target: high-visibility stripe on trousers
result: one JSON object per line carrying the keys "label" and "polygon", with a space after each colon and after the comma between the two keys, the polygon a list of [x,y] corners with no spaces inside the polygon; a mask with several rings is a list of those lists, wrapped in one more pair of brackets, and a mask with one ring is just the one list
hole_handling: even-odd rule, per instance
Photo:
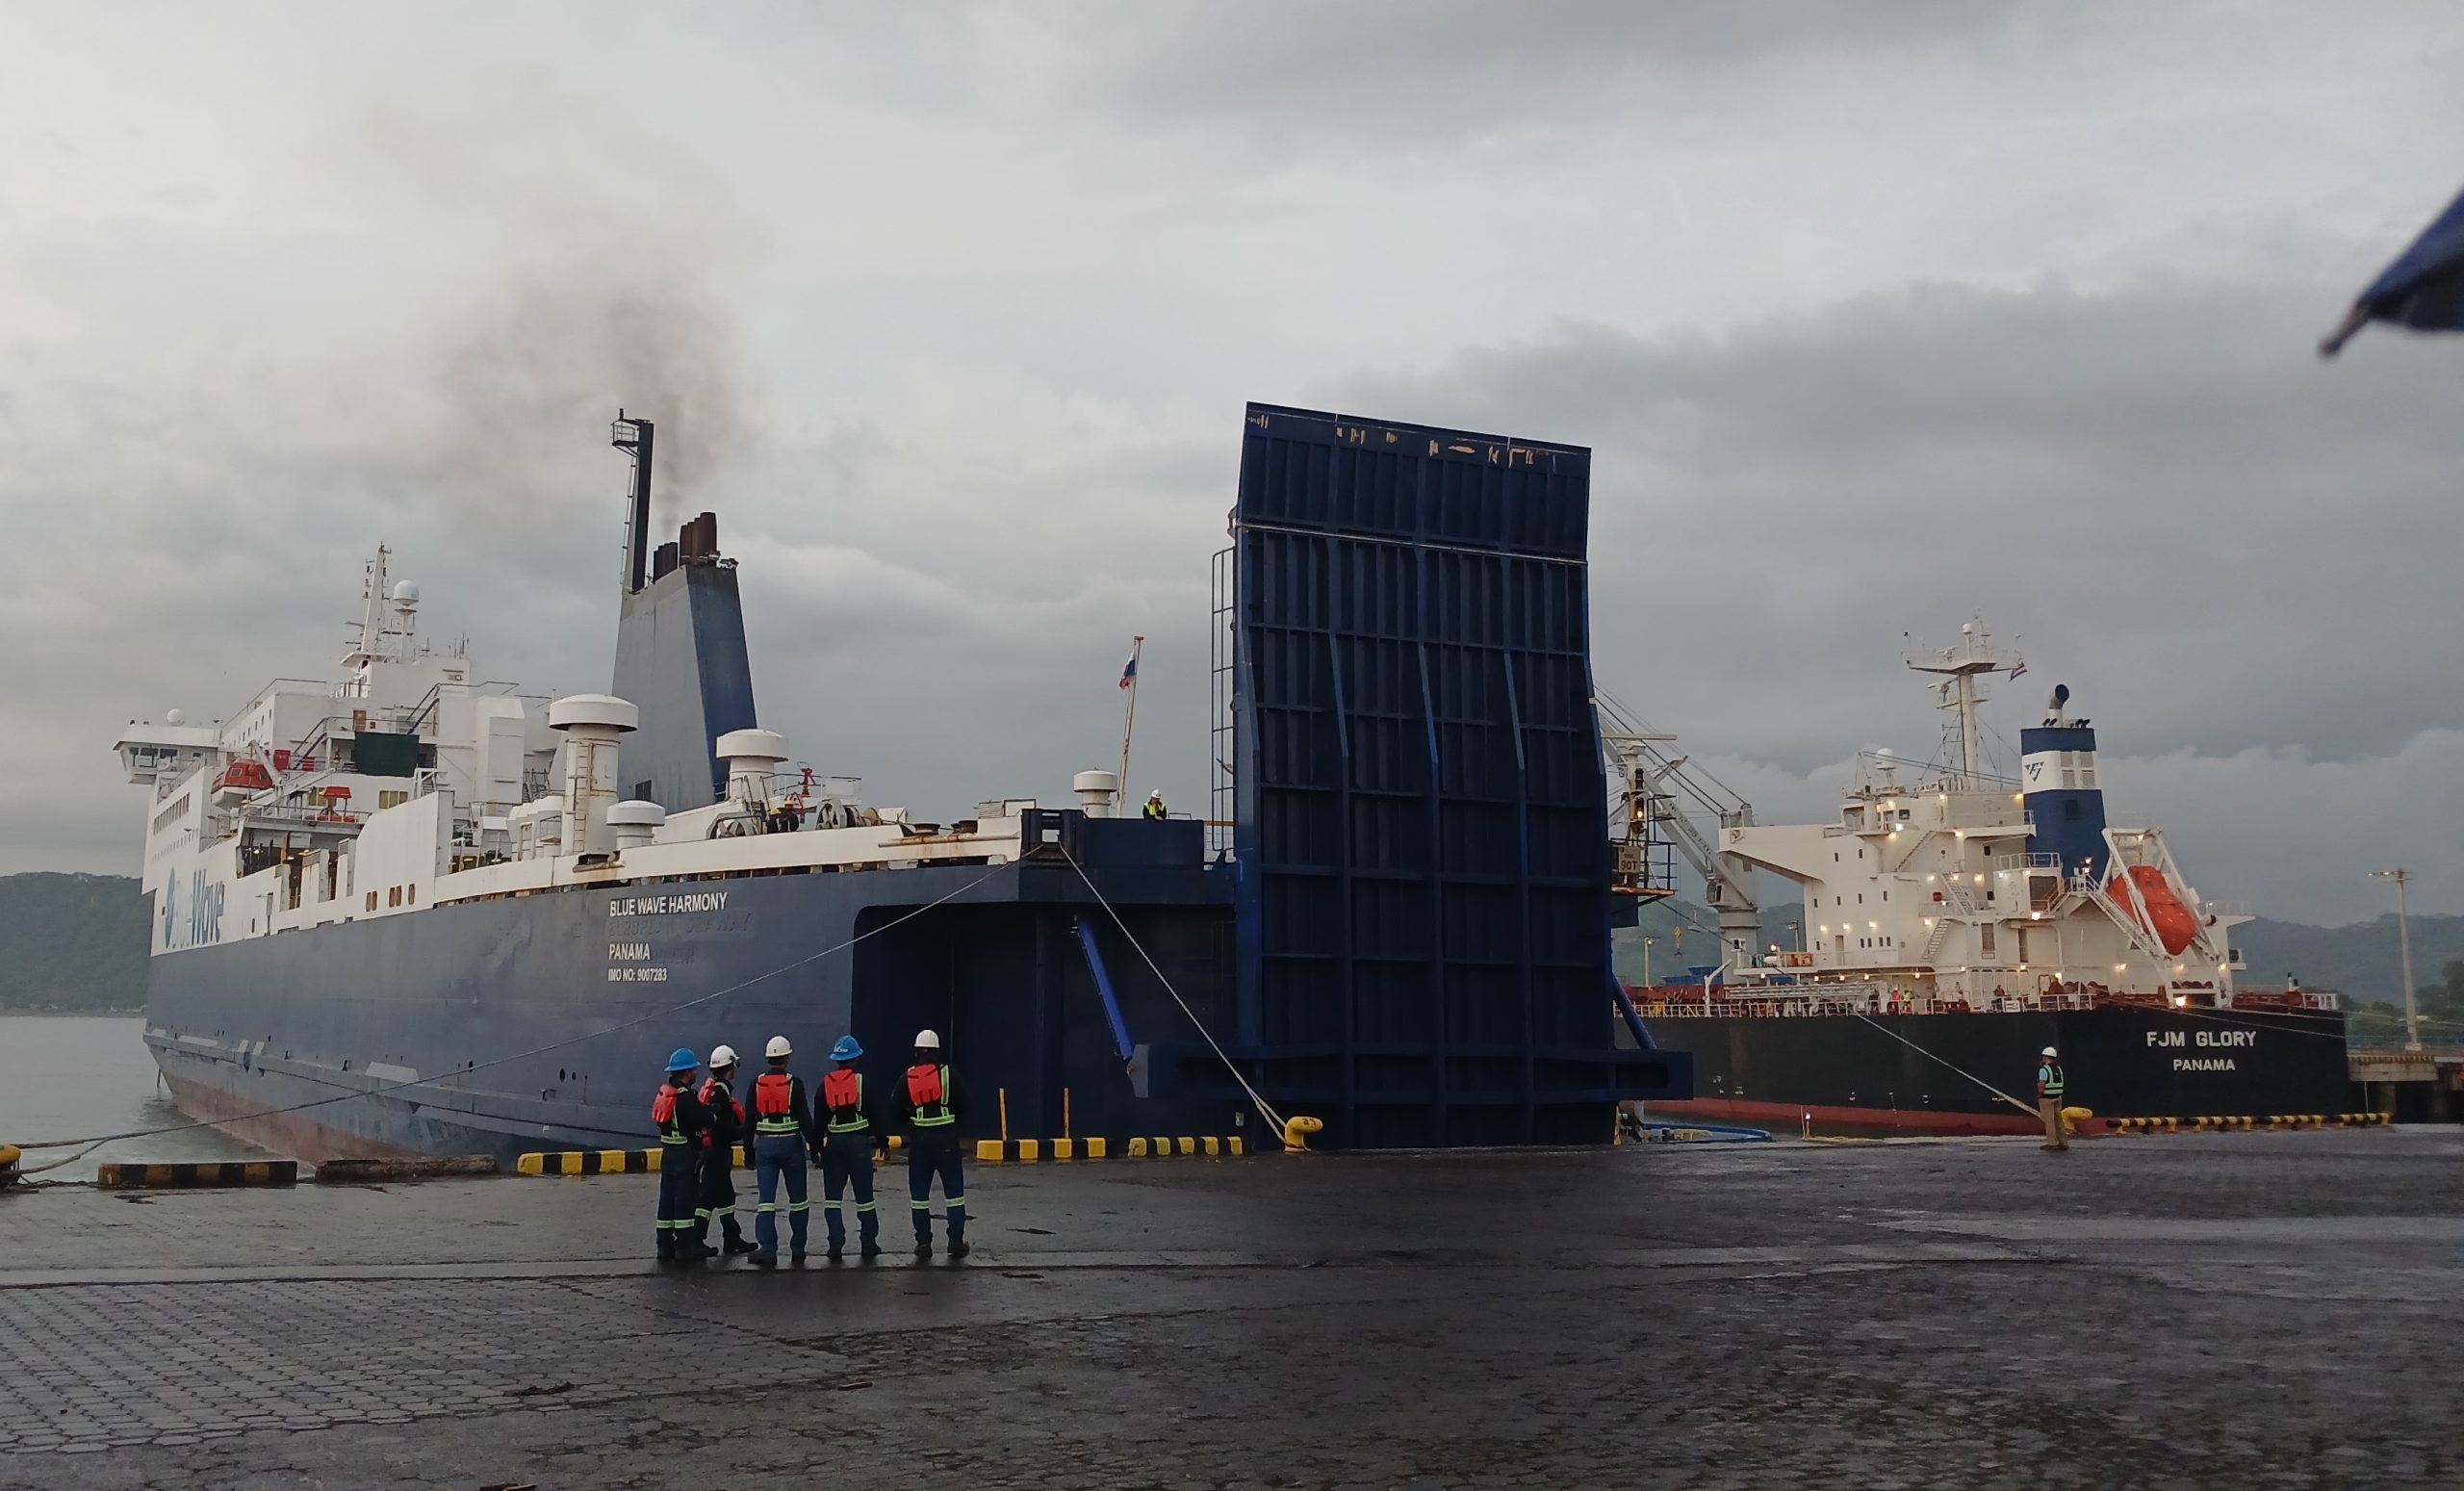
{"label": "high-visibility stripe on trousers", "polygon": [[682,1164],[661,1167],[657,1217],[657,1253],[663,1257],[673,1256],[680,1248],[691,1249],[699,1219],[695,1216],[701,1179],[697,1166]]}
{"label": "high-visibility stripe on trousers", "polygon": [[960,1150],[955,1136],[946,1129],[939,1132],[920,1131],[910,1152],[911,1209],[917,1241],[928,1244],[932,1239],[931,1195],[934,1179],[938,1178],[943,1194],[949,1236],[953,1242],[963,1239],[967,1220]]}
{"label": "high-visibility stripe on trousers", "polygon": [[758,1199],[755,1235],[756,1247],[762,1253],[775,1255],[778,1249],[777,1196],[783,1183],[785,1209],[789,1213],[791,1250],[797,1257],[807,1252],[809,1225],[805,1141],[800,1134],[763,1134],[757,1137],[754,1150]]}
{"label": "high-visibility stripe on trousers", "polygon": [[841,1211],[843,1194],[852,1190],[858,1213],[860,1241],[869,1245],[878,1241],[878,1221],[875,1202],[871,1144],[869,1133],[832,1134],[825,1142],[823,1155],[825,1224],[829,1247],[834,1250],[844,1247],[845,1231]]}

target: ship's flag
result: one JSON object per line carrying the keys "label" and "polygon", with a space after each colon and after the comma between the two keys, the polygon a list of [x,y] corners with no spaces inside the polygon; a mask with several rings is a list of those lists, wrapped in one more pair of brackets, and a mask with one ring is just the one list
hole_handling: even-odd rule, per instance
{"label": "ship's flag", "polygon": [[2459,196],[2361,293],[2344,321],[2319,347],[2322,357],[2332,357],[2370,321],[2380,321],[2417,331],[2464,331],[2464,193]]}
{"label": "ship's flag", "polygon": [[1137,658],[1134,655],[1124,666],[1117,687],[1124,689],[1132,687],[1135,681],[1138,664]]}
{"label": "ship's flag", "polygon": [[2026,670],[2026,665],[2023,659],[2019,659],[2011,671],[2010,677],[2015,680],[2023,675]]}

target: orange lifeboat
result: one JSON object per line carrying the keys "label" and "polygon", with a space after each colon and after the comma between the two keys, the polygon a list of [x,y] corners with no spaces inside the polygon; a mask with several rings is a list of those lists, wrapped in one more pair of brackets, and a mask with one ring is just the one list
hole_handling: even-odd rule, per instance
{"label": "orange lifeboat", "polygon": [[2196,919],[2172,889],[2160,869],[2152,865],[2135,865],[2124,869],[2131,886],[2127,889],[2118,877],[2108,886],[2107,893],[2124,912],[2136,914],[2140,903],[2144,905],[2147,920],[2169,956],[2178,955],[2196,938]]}
{"label": "orange lifeboat", "polygon": [[274,784],[265,764],[257,760],[244,758],[231,761],[218,776],[215,784],[216,791],[233,791],[252,793],[270,789]]}

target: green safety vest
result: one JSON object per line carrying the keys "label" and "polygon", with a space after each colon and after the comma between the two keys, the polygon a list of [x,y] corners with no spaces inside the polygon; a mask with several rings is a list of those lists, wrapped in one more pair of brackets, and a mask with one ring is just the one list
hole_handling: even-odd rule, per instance
{"label": "green safety vest", "polygon": [[2040,1067],[2039,1080],[2042,1085],[2043,1096],[2050,1098],[2060,1098],[2065,1093],[2064,1070],[2058,1063],[2047,1063]]}

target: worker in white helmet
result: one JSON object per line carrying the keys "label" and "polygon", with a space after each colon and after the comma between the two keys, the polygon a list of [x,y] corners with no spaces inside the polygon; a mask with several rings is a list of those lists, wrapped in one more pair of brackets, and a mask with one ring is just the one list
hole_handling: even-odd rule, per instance
{"label": "worker in white helmet", "polygon": [[[818,1147],[819,1138],[804,1085],[787,1067],[794,1049],[786,1036],[772,1037],[764,1049],[768,1068],[755,1080],[754,1151],[757,1195],[754,1265],[764,1267],[776,1266],[778,1247],[777,1212],[783,1203],[789,1217],[792,1263],[804,1263],[808,1243],[808,1153]],[[786,1195],[783,1203],[777,1198],[783,1188]]]}
{"label": "worker in white helmet", "polygon": [[2038,1111],[2045,1128],[2046,1140],[2044,1147],[2049,1150],[2065,1150],[2068,1147],[2066,1126],[2063,1112],[2066,1089],[2065,1075],[2056,1047],[2049,1045],[2042,1049],[2037,1079]]}
{"label": "worker in white helmet", "polygon": [[919,1260],[932,1256],[931,1189],[937,1174],[940,1181],[945,1204],[950,1258],[962,1259],[971,1251],[964,1236],[967,1219],[964,1197],[958,1122],[964,1108],[964,1094],[945,1059],[938,1035],[927,1028],[914,1038],[913,1059],[897,1094],[898,1113],[909,1130],[911,1204]]}
{"label": "worker in white helmet", "polygon": [[700,1204],[696,1212],[695,1241],[705,1247],[713,1218],[722,1225],[725,1255],[754,1252],[755,1245],[744,1237],[736,1217],[733,1179],[738,1145],[751,1143],[744,1109],[732,1093],[738,1059],[732,1047],[723,1043],[712,1050],[708,1059],[707,1073],[696,1096],[707,1112],[708,1123],[701,1152],[702,1171]]}
{"label": "worker in white helmet", "polygon": [[1143,805],[1142,815],[1148,821],[1163,821],[1168,817],[1168,811],[1160,789],[1153,789]]}

